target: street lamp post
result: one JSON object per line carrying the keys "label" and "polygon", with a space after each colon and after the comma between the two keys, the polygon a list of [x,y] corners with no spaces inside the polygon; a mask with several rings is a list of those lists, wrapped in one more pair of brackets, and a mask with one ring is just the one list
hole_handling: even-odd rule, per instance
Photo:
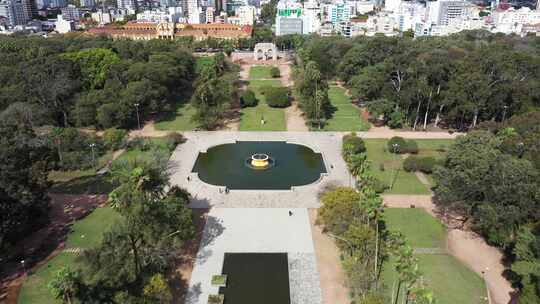
{"label": "street lamp post", "polygon": [[327,235],[338,240],[342,241],[348,245],[350,252],[351,257],[352,257],[354,252],[354,248],[351,242],[348,240],[342,237],[340,237],[331,233],[327,233]]}
{"label": "street lamp post", "polygon": [[88,146],[90,146],[92,153],[92,164],[94,168],[96,167],[95,158],[95,151],[94,149],[96,145],[95,143],[92,143]]}
{"label": "street lamp post", "polygon": [[503,109],[502,121],[506,120],[505,119],[508,106],[506,104],[505,106],[504,104]]}
{"label": "street lamp post", "polygon": [[522,142],[520,142],[517,144],[518,148],[518,154],[519,158],[523,158],[522,157],[524,153],[524,143]]}
{"label": "street lamp post", "polygon": [[135,103],[134,105],[136,108],[137,121],[138,125],[138,129],[140,130],[141,128],[140,121],[139,112],[139,108],[140,104],[139,103]]}

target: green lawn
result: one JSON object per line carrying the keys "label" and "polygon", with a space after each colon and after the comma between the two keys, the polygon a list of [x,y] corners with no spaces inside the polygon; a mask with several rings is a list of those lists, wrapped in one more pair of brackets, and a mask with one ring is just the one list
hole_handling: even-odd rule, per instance
{"label": "green lawn", "polygon": [[371,171],[374,176],[386,184],[389,185],[393,184],[392,189],[389,189],[385,192],[393,194],[430,194],[429,189],[419,181],[415,174],[411,172],[407,172],[402,169],[403,158],[399,155],[390,153],[386,150],[386,139],[365,139],[368,157],[371,162]]}
{"label": "green lawn", "polygon": [[[153,149],[145,150],[145,151],[138,149],[129,149],[120,155],[115,161],[130,160],[137,158],[144,159],[148,159],[154,157]],[[164,138],[155,137],[157,138],[149,138],[143,139],[149,141],[156,147],[158,151],[161,151],[165,153],[170,153],[167,147],[167,140]]]}
{"label": "green lawn", "polygon": [[[278,80],[251,80],[249,83],[248,88],[254,92],[258,101],[258,105],[255,107],[249,107],[241,109],[240,131],[286,131],[286,122],[284,109],[278,108],[271,108],[266,103],[264,97],[261,93],[261,88],[265,86],[270,86],[277,87],[281,86],[281,82]],[[261,117],[264,117],[265,124],[261,126]]]}
{"label": "green lawn", "polygon": [[[393,184],[392,189],[387,190],[387,193],[396,194],[429,194],[429,188],[421,183],[413,172],[405,172],[402,167],[403,159],[401,155],[392,154],[387,151],[387,139],[365,139],[368,157],[371,162],[371,171],[373,175],[388,185]],[[419,149],[418,156],[432,156],[436,158],[443,158],[447,150],[453,142],[453,140],[425,139],[416,139]],[[433,185],[433,180],[431,176],[426,175],[431,184]]]}
{"label": "green lawn", "polygon": [[193,116],[197,110],[188,103],[182,103],[178,105],[176,111],[170,113],[159,119],[159,121],[155,123],[155,129],[160,130],[186,131],[193,130],[197,128],[197,123],[191,120],[192,116]]}
{"label": "green lawn", "polygon": [[396,208],[386,208],[384,215],[388,229],[392,231],[399,231],[405,236],[412,247],[419,248],[437,248],[446,249],[446,228],[442,225],[440,221],[429,214],[424,209],[418,208],[410,208],[406,209]]}
{"label": "green lawn", "polygon": [[[95,169],[89,169],[85,170],[59,171],[50,171],[48,178],[53,184],[49,191],[53,193],[84,194],[104,194],[108,193],[112,190],[112,186],[108,181],[106,177],[97,175]],[[112,158],[112,152],[108,152],[97,160],[98,168],[101,168],[107,164]]]}
{"label": "green lawn", "polygon": [[[433,291],[438,303],[443,304],[467,303],[476,304],[488,303],[483,300],[486,296],[486,291],[483,279],[449,254],[417,254],[419,268],[422,274],[422,279],[429,289]],[[402,232],[412,246],[418,248],[432,247],[445,249],[446,230],[438,220],[421,209],[408,209],[386,208],[385,213],[386,224],[389,230]],[[384,265],[382,276],[385,293],[390,299],[394,280],[397,276],[394,270],[394,262],[390,258]]]}
{"label": "green lawn", "polygon": [[[78,263],[76,254],[62,252],[47,263],[42,266],[34,273],[30,274],[24,283],[20,291],[18,299],[18,304],[31,304],[36,303],[45,304],[62,303],[53,298],[47,287],[47,285],[58,270],[65,266],[70,266],[76,268]],[[108,206],[96,209],[86,217],[76,223],[71,227],[72,231],[68,236],[66,243],[66,247],[90,248],[98,245],[102,238],[103,232],[107,231],[120,216]]]}
{"label": "green lawn", "polygon": [[249,75],[249,79],[268,79],[272,78],[272,76],[270,72],[272,68],[272,66],[267,66],[262,65],[258,66],[253,66],[250,68]]}
{"label": "green lawn", "polygon": [[202,57],[197,57],[196,60],[195,70],[197,74],[200,74],[201,70],[206,66],[210,65],[213,61],[213,56],[204,56]]}
{"label": "green lawn", "polygon": [[365,131],[370,128],[370,124],[361,118],[360,110],[352,104],[350,99],[346,94],[346,90],[336,86],[330,86],[328,94],[332,104],[336,109],[332,116],[332,118],[328,120],[324,128],[325,131]]}

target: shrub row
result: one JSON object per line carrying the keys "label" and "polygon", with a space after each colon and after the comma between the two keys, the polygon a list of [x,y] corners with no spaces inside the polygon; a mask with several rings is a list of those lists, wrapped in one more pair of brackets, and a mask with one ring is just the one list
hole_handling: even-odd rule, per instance
{"label": "shrub row", "polygon": [[389,152],[391,153],[402,154],[417,154],[419,149],[417,144],[416,141],[412,140],[405,140],[404,138],[395,136],[397,137],[392,137],[387,143],[387,147]]}
{"label": "shrub row", "polygon": [[432,173],[435,166],[439,164],[438,160],[432,157],[427,157],[411,156],[407,157],[403,163],[403,169],[408,172],[419,171],[428,174]]}
{"label": "shrub row", "polygon": [[282,108],[290,106],[289,93],[288,89],[284,87],[264,87],[263,90],[263,94],[265,95],[266,103],[271,107],[275,107]]}
{"label": "shrub row", "polygon": [[365,142],[361,139],[363,138],[358,137],[354,131],[353,133],[349,134],[343,136],[343,146],[345,146],[349,145],[353,147],[353,152],[356,154],[366,152]]}
{"label": "shrub row", "polygon": [[253,91],[249,90],[246,90],[241,96],[240,100],[241,102],[241,106],[244,107],[252,107],[256,106],[258,102],[255,95]]}

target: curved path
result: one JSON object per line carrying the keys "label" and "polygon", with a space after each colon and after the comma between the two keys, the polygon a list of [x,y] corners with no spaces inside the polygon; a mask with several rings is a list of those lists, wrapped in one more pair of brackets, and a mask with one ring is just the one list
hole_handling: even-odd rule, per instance
{"label": "curved path", "polygon": [[[466,265],[471,269],[484,278],[488,287],[492,304],[504,304],[511,303],[511,296],[514,291],[509,283],[502,275],[506,267],[502,264],[503,255],[497,248],[490,246],[479,236],[474,232],[457,229],[448,229],[448,233],[447,244],[448,252]],[[435,212],[436,208],[433,203],[430,195],[383,195],[384,204],[388,207],[395,208],[410,208],[411,204],[424,209],[433,216],[438,217]]]}

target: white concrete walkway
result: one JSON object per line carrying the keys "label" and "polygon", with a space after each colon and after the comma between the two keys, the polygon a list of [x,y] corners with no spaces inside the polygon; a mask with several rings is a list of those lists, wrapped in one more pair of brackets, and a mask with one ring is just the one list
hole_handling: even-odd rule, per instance
{"label": "white concrete walkway", "polygon": [[[287,253],[289,262],[289,277],[291,297],[291,304],[320,304],[322,300],[319,284],[319,277],[316,268],[316,263],[307,209],[255,208],[214,208],[209,213],[203,236],[190,282],[186,304],[206,304],[209,294],[217,294],[219,288],[211,285],[211,276],[217,274],[221,274],[225,253]],[[294,214],[289,216],[289,209]]]}
{"label": "white concrete walkway", "polygon": [[[336,133],[292,132],[185,132],[187,142],[179,146],[173,154],[170,161],[171,169],[171,183],[185,188],[194,196],[190,205],[192,208],[225,207],[253,208],[257,207],[270,208],[302,207],[307,208],[316,208],[320,206],[317,196],[324,186],[329,184],[348,185],[352,182],[346,166],[341,157],[341,146],[342,134]],[[317,152],[322,153],[328,173],[318,181],[312,184],[293,188],[292,190],[232,190],[227,194],[223,191],[224,187],[220,187],[208,184],[200,180],[196,173],[191,172],[199,152],[220,144],[231,143],[237,141],[285,141],[305,145]],[[186,180],[189,175],[190,181]]]}

